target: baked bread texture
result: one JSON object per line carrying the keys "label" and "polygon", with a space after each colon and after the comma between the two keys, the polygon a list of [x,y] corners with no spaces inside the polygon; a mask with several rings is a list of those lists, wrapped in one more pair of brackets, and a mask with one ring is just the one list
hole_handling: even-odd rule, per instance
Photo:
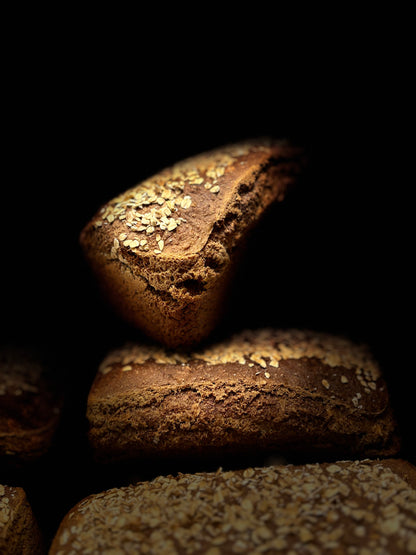
{"label": "baked bread texture", "polygon": [[113,489],[89,496],[76,505],[63,519],[52,544],[50,555],[77,553],[118,553],[197,554],[215,555],[235,553],[255,555],[277,553],[359,553],[416,553],[416,469],[404,460],[366,460],[320,464],[249,467],[245,469],[158,477],[151,481]]}
{"label": "baked bread texture", "polygon": [[49,449],[60,420],[63,401],[63,397],[58,381],[53,378],[50,370],[40,355],[30,348],[9,345],[0,347],[0,463],[9,464],[21,464],[37,459],[46,453]]}
{"label": "baked bread texture", "polygon": [[248,233],[272,204],[283,199],[288,188],[301,170],[303,156],[300,150],[284,142],[266,138],[251,140],[226,146],[191,157],[168,168],[121,194],[103,206],[81,232],[80,243],[104,296],[122,318],[143,331],[150,337],[170,348],[187,347],[197,344],[207,337],[221,318],[225,299]]}
{"label": "baked bread texture", "polygon": [[130,343],[109,353],[102,362],[88,395],[87,411],[89,441],[98,460],[111,461],[144,457],[200,456],[261,452],[271,452],[287,457],[288,453],[303,453],[309,457],[319,453],[333,456],[392,456],[398,452],[400,443],[386,385],[378,365],[367,348],[342,337],[305,330],[278,330],[267,328],[240,332],[230,339],[187,354],[166,350],[159,346]]}
{"label": "baked bread texture", "polygon": [[19,487],[11,487],[0,484],[0,553],[3,555],[39,555],[45,552],[43,539],[36,519],[23,489]]}

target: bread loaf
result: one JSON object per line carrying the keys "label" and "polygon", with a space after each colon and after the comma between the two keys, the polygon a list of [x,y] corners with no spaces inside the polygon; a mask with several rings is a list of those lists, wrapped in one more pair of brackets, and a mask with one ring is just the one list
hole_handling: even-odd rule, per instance
{"label": "bread loaf", "polygon": [[9,345],[0,347],[0,462],[14,465],[37,459],[48,451],[60,420],[63,398],[58,381],[53,379],[49,369],[40,355],[30,348]]}
{"label": "bread loaf", "polygon": [[37,521],[23,489],[19,487],[11,487],[0,484],[0,553],[3,555],[40,555],[45,552],[43,540]]}
{"label": "bread loaf", "polygon": [[113,351],[103,360],[89,393],[87,405],[87,416],[89,423],[89,439],[97,460],[118,460],[145,457],[160,457],[230,454],[249,452],[304,453],[310,458],[319,453],[333,456],[384,456],[396,454],[400,445],[386,385],[378,365],[367,348],[353,343],[348,339],[312,331],[260,329],[240,333],[225,341],[188,354],[167,351],[156,345],[130,344]]}
{"label": "bread loaf", "polygon": [[335,554],[416,553],[416,470],[409,462],[398,460],[357,460],[323,464],[250,467],[245,469],[158,477],[151,481],[113,489],[89,496],[72,508],[64,518],[52,544],[50,555],[77,553],[116,553],[196,554],[215,555],[235,553],[255,555],[276,553]]}
{"label": "bread loaf", "polygon": [[168,168],[114,198],[102,207],[81,232],[80,241],[87,259],[106,298],[120,316],[153,338],[169,347],[188,347],[200,342],[208,336],[220,319],[231,279],[236,268],[248,232],[253,228],[270,205],[284,198],[287,189],[300,171],[302,157],[299,150],[284,142],[267,139],[259,139],[225,146],[187,159]]}

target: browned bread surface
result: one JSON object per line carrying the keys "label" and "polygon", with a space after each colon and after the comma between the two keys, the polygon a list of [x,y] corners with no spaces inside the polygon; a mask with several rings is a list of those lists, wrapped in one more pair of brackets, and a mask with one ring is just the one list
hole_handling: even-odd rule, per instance
{"label": "browned bread surface", "polygon": [[62,401],[62,397],[56,382],[51,379],[47,369],[43,363],[42,358],[29,349],[12,346],[2,347],[0,349],[0,461],[5,462],[21,462],[35,459],[46,453],[50,446],[60,418]]}
{"label": "browned bread surface", "polygon": [[271,204],[282,199],[299,170],[300,151],[284,142],[267,139],[258,139],[225,146],[181,161],[121,194],[103,206],[82,231],[80,241],[86,257],[106,297],[120,316],[153,338],[170,347],[190,346],[206,338],[220,319],[222,306],[246,236]]}
{"label": "browned bread surface", "polygon": [[37,555],[45,552],[42,538],[38,525],[26,496],[25,491],[19,487],[12,487],[0,485],[0,553],[3,555]]}
{"label": "browned bread surface", "polygon": [[108,354],[101,364],[88,396],[87,415],[89,422],[89,439],[98,460],[119,460],[145,456],[199,455],[254,452],[263,450],[283,454],[291,451],[311,454],[318,452],[342,456],[386,456],[398,453],[399,443],[386,385],[378,365],[367,348],[342,337],[304,330],[276,330],[269,328],[242,332],[225,341],[188,354],[167,351],[158,346],[129,344]]}
{"label": "browned bread surface", "polygon": [[149,482],[141,482],[127,487],[115,488],[87,497],[70,510],[63,520],[52,544],[50,555],[94,552],[128,553],[187,554],[202,553],[209,555],[236,553],[264,554],[279,553],[352,553],[356,554],[379,553],[416,553],[416,488],[408,483],[416,474],[416,469],[404,461],[379,461],[369,459],[322,464],[251,467],[235,471],[222,471],[159,477]]}

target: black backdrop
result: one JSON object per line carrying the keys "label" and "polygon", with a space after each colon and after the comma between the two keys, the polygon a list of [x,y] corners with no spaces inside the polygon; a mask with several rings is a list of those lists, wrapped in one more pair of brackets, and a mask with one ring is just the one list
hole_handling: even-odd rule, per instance
{"label": "black backdrop", "polygon": [[[347,334],[355,340],[369,343],[383,366],[404,437],[403,456],[415,458],[410,421],[414,420],[408,352],[409,322],[406,316],[409,298],[407,254],[408,239],[403,230],[403,183],[398,183],[394,158],[401,144],[395,128],[396,109],[382,87],[386,78],[377,65],[355,67],[348,57],[320,66],[314,56],[293,60],[284,68],[279,57],[271,56],[256,65],[255,57],[236,64],[233,56],[211,59],[195,62],[189,58],[157,59],[149,72],[139,59],[127,70],[99,66],[89,57],[79,69],[74,61],[58,72],[54,63],[33,71],[33,62],[21,69],[19,80],[8,83],[8,101],[4,105],[5,130],[4,171],[1,198],[1,340],[40,344],[52,356],[57,372],[62,373],[66,396],[63,420],[50,458],[16,475],[3,477],[27,486],[35,507],[44,499],[57,506],[52,521],[45,511],[39,517],[50,535],[70,504],[99,487],[94,481],[98,475],[85,457],[85,400],[99,361],[108,349],[137,334],[112,314],[100,297],[78,246],[79,231],[100,205],[128,187],[180,159],[227,142],[262,135],[288,138],[305,147],[310,162],[298,187],[260,227],[232,291],[228,312],[217,333],[226,334],[246,326],[306,327]],[[41,490],[52,469],[59,469],[51,486]]]}

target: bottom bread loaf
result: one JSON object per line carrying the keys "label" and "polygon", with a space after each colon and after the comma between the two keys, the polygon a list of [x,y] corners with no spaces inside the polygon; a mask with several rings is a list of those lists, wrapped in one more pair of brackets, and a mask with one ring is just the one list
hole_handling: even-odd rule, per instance
{"label": "bottom bread loaf", "polygon": [[39,526],[27,498],[25,491],[19,487],[11,487],[0,484],[0,553],[3,555],[40,555],[44,553],[45,547]]}
{"label": "bottom bread loaf", "polygon": [[76,505],[64,518],[51,545],[50,555],[75,553],[180,554],[184,553],[212,555],[233,553],[268,554],[280,552],[297,554],[342,553],[365,555],[377,553],[416,553],[416,468],[406,461],[390,459],[381,460],[362,460],[300,465],[278,465],[217,472],[162,476],[150,481],[113,489],[89,496]]}

